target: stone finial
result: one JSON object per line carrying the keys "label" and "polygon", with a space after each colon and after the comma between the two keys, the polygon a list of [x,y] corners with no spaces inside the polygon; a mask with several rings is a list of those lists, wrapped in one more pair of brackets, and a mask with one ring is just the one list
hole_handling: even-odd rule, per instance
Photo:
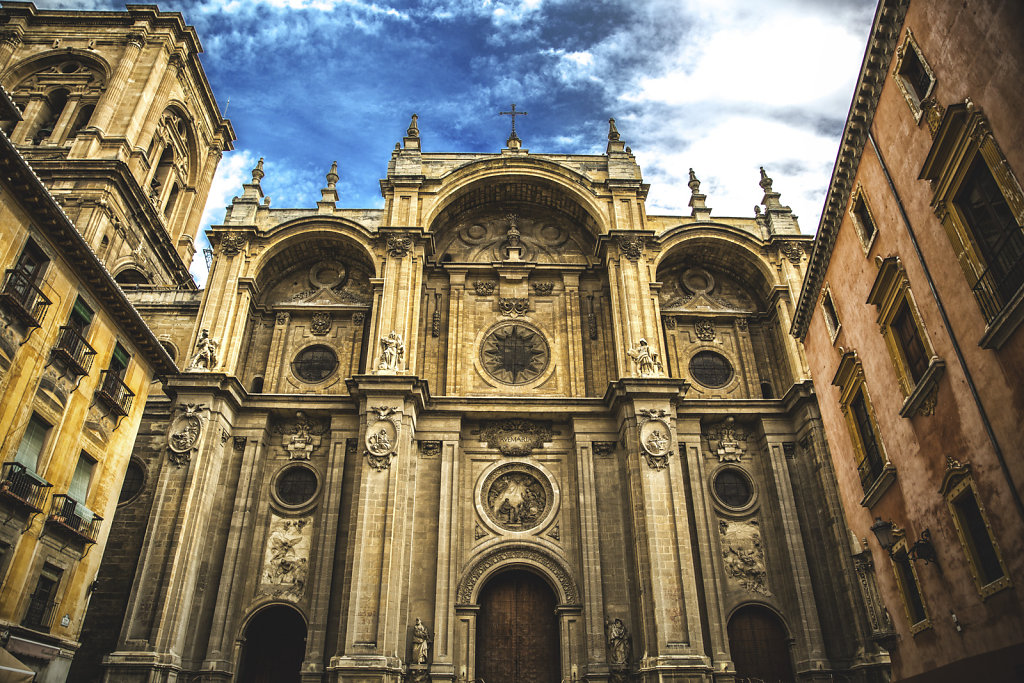
{"label": "stone finial", "polygon": [[773,180],[769,177],[767,175],[763,166],[760,169],[760,180],[759,184],[766,194],[772,191]]}
{"label": "stone finial", "polygon": [[609,118],[609,124],[608,141],[616,141],[620,140],[620,135],[616,127],[614,118]]}
{"label": "stone finial", "polygon": [[331,168],[326,177],[328,188],[334,188],[339,179],[339,176],[337,172],[338,166],[337,161],[333,161]]}
{"label": "stone finial", "polygon": [[754,206],[754,212],[755,218],[760,218],[761,216],[761,209],[760,205],[756,204]]}
{"label": "stone finial", "polygon": [[413,113],[411,117],[411,121],[409,126],[407,130],[407,136],[413,138],[419,138],[418,118],[417,114]]}
{"label": "stone finial", "polygon": [[265,158],[261,157],[258,162],[255,168],[252,169],[252,184],[258,184],[265,176],[263,169],[264,163],[264,159]]}
{"label": "stone finial", "polygon": [[688,185],[691,190],[691,192],[695,194],[699,192],[700,182],[695,173],[692,167],[689,170],[689,180]]}

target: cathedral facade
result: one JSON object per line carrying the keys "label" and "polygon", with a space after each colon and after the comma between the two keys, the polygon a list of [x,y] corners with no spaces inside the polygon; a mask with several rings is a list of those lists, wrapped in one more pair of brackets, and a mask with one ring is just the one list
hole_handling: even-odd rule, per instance
{"label": "cathedral facade", "polygon": [[763,210],[748,218],[713,219],[696,176],[691,176],[691,216],[648,216],[642,172],[611,121],[605,155],[531,154],[514,134],[496,154],[425,153],[416,116],[387,163],[383,209],[339,208],[333,166],[316,208],[271,208],[261,188],[262,162],[211,233],[212,267],[205,291],[138,290],[134,303],[181,357],[183,373],[168,380],[168,398],[151,399],[133,458],[147,482],[114,521],[117,555],[109,554],[83,639],[80,675],[108,680],[561,681],[831,680],[881,680],[888,660],[870,638],[886,616],[872,596],[874,576],[859,574],[835,491],[818,410],[801,347],[787,332],[811,243],[762,170]]}

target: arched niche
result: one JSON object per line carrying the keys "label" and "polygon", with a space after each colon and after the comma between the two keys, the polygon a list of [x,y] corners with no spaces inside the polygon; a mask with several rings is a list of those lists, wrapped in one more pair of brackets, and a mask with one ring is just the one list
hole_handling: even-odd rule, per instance
{"label": "arched niche", "polygon": [[129,267],[118,272],[114,277],[115,281],[120,285],[127,285],[131,286],[138,285],[146,285],[151,284],[150,279],[141,271],[137,269]]}
{"label": "arched niche", "polygon": [[796,680],[793,669],[789,631],[781,617],[772,609],[760,603],[747,603],[738,607],[729,618],[727,629],[731,656],[735,665],[737,678],[743,680],[788,681]]}
{"label": "arched niche", "polygon": [[490,577],[498,573],[514,569],[525,569],[543,577],[555,592],[561,605],[571,607],[580,607],[580,594],[575,580],[565,565],[558,559],[539,547],[525,544],[503,544],[474,561],[463,574],[458,584],[456,595],[456,602],[461,605],[477,604],[480,590]]}
{"label": "arched niche", "polygon": [[657,278],[660,283],[659,304],[666,343],[665,354],[670,375],[691,381],[690,396],[700,398],[775,398],[784,394],[794,380],[794,365],[782,336],[787,333],[772,300],[775,283],[768,263],[752,240],[740,234],[714,234],[707,232],[666,240],[657,265]]}
{"label": "arched niche", "polygon": [[299,683],[306,648],[307,624],[305,617],[294,606],[276,603],[259,608],[246,619],[242,631],[236,681],[253,683],[272,682],[278,683]]}
{"label": "arched niche", "polygon": [[293,237],[260,264],[255,277],[257,289],[260,293],[259,303],[265,307],[278,309],[309,305],[368,307],[373,293],[370,280],[374,275],[374,266],[363,250],[348,239],[325,232],[314,232]]}
{"label": "arched niche", "polygon": [[62,85],[81,84],[88,90],[103,91],[109,79],[110,67],[104,59],[92,52],[69,48],[44,52],[25,59],[9,68],[0,79],[3,86],[13,93],[23,90],[44,88],[50,85]]}
{"label": "arched niche", "polygon": [[441,262],[490,262],[504,259],[503,247],[513,223],[520,234],[524,260],[540,263],[592,265],[596,239],[601,230],[596,210],[588,206],[576,192],[550,178],[525,173],[519,174],[490,175],[457,187],[442,199],[427,228],[435,235],[435,254]]}

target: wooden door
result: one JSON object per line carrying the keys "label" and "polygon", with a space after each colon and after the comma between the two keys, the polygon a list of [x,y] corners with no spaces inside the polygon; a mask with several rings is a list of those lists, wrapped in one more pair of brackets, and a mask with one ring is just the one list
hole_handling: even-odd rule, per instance
{"label": "wooden door", "polygon": [[729,644],[736,670],[737,678],[759,680],[765,683],[792,683],[795,679],[790,658],[789,645],[785,630],[779,619],[772,611],[760,606],[746,606],[737,611],[730,620],[728,626]]}
{"label": "wooden door", "polygon": [[559,683],[561,678],[558,617],[555,612],[556,598],[549,586],[537,575],[524,571],[511,571],[500,574],[487,583],[480,595],[480,609],[477,622],[476,677],[486,683]]}
{"label": "wooden door", "polygon": [[305,652],[306,625],[303,619],[295,609],[281,605],[273,605],[262,610],[252,618],[246,630],[240,670],[236,680],[240,683],[299,683],[302,664]]}

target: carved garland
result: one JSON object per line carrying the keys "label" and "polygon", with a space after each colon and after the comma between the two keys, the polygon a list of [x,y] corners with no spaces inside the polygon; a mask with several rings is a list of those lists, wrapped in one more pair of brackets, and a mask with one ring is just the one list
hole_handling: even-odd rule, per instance
{"label": "carved garland", "polygon": [[456,599],[459,604],[467,605],[472,603],[475,587],[490,569],[501,564],[512,564],[523,561],[540,565],[557,581],[563,592],[565,605],[579,605],[579,594],[574,580],[562,565],[551,557],[537,550],[526,547],[515,547],[498,551],[485,557],[472,566],[459,583]]}

